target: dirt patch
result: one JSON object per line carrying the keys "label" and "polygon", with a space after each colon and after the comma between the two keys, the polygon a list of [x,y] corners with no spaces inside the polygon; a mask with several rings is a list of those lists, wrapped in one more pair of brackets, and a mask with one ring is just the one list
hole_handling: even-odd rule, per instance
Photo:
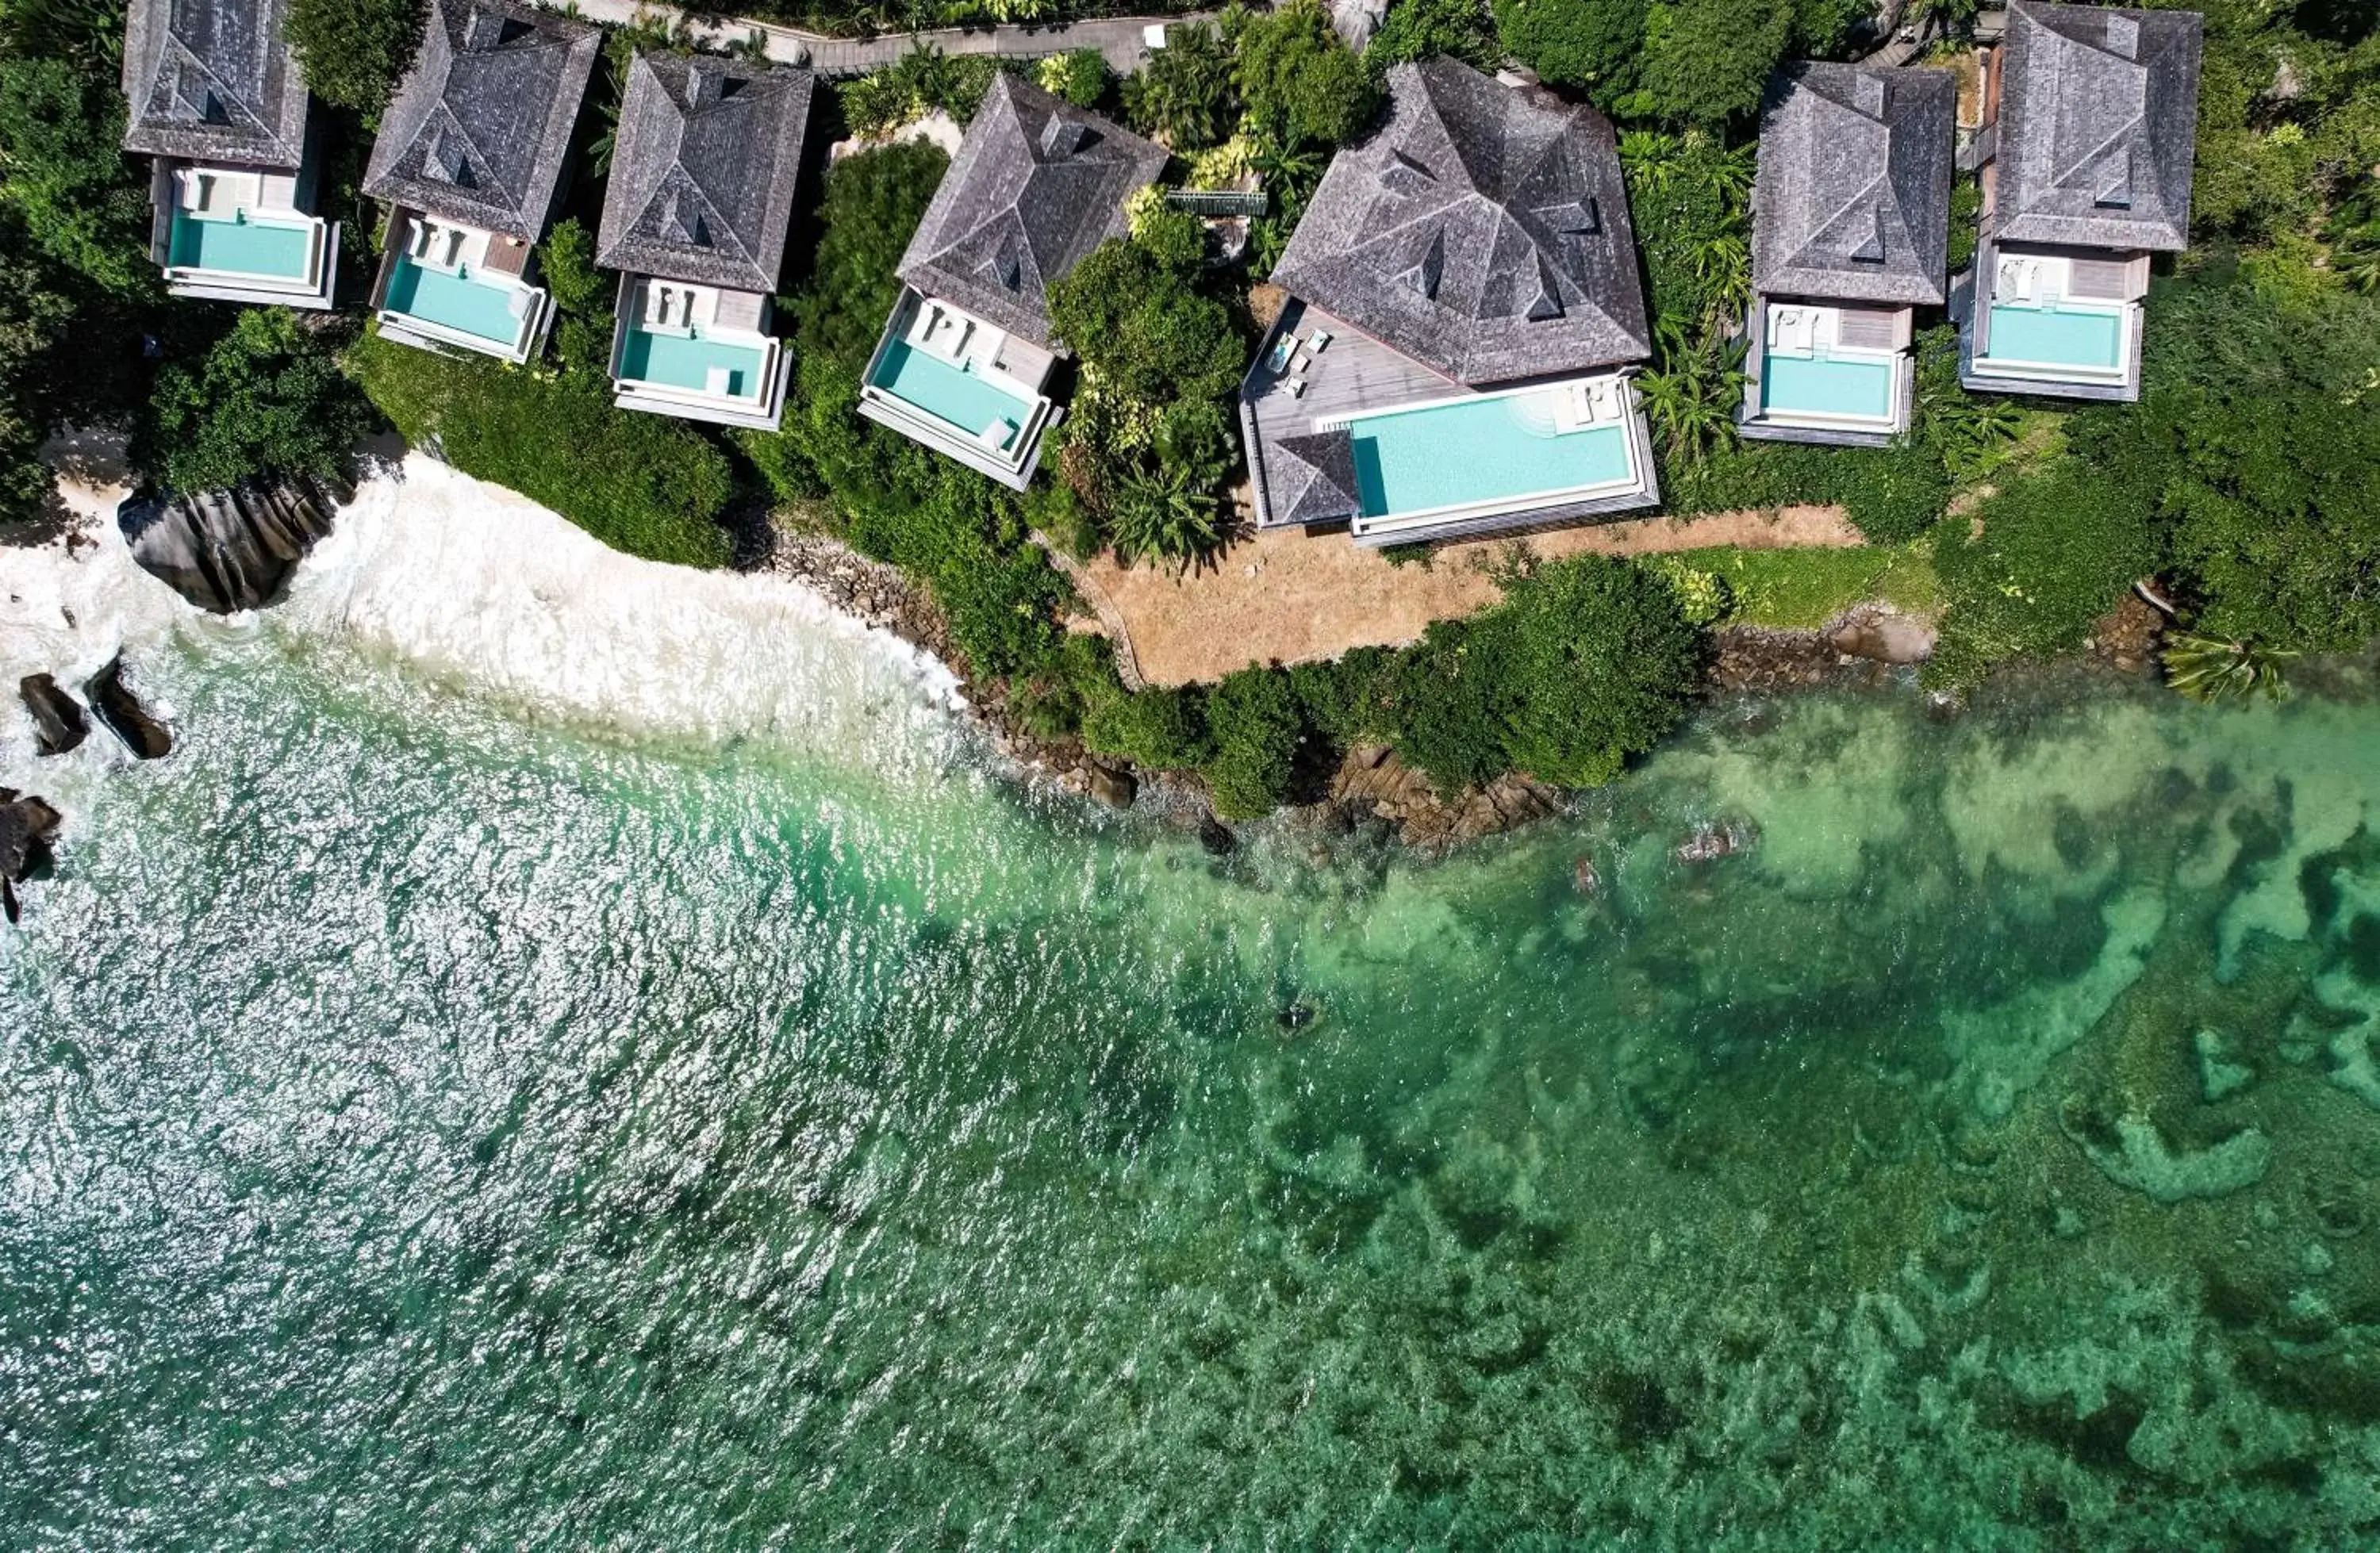
{"label": "dirt patch", "polygon": [[1069,570],[1102,621],[1127,633],[1126,656],[1148,684],[1162,686],[1211,681],[1252,663],[1289,663],[1334,658],[1357,646],[1397,646],[1417,639],[1431,621],[1474,613],[1501,597],[1494,574],[1516,544],[1542,561],[1591,552],[1614,555],[1661,553],[1728,544],[1750,549],[1857,545],[1864,541],[1840,507],[1795,505],[1777,510],[1728,512],[1692,518],[1658,517],[1555,530],[1517,540],[1491,539],[1437,547],[1426,564],[1397,564],[1340,534],[1269,533],[1236,542],[1211,566],[1180,578],[1156,567],[1122,568],[1109,556]]}

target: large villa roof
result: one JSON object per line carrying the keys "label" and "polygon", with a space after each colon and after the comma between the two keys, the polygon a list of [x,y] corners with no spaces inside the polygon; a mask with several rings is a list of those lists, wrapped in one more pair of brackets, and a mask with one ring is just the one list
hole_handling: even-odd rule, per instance
{"label": "large villa roof", "polygon": [[572,129],[602,36],[599,28],[508,0],[431,0],[423,45],[387,111],[367,170],[365,194],[533,241],[541,235],[557,196]]}
{"label": "large villa roof", "polygon": [[638,55],[630,67],[599,234],[597,263],[609,268],[762,293],[774,292],[781,269],[811,103],[813,79],[803,70],[665,54]]}
{"label": "large villa roof", "polygon": [[130,110],[124,148],[133,152],[295,171],[303,160],[309,95],[294,55],[281,36],[286,0],[134,0],[128,10],[121,74]]}
{"label": "large villa roof", "polygon": [[1168,157],[1164,149],[1004,73],[996,77],[900,264],[900,278],[921,291],[945,299],[1047,349],[1062,347],[1052,336],[1045,289],[1102,242],[1125,232],[1124,200],[1157,176]]}
{"label": "large villa roof", "polygon": [[1272,276],[1281,286],[1446,376],[1469,385],[1571,371],[1645,358],[1651,352],[1633,235],[1612,129],[1600,114],[1508,87],[1443,56],[1390,70],[1391,112],[1381,129],[1337,154]]}
{"label": "large villa roof", "polygon": [[1953,157],[1955,79],[1947,71],[1815,63],[1791,67],[1779,76],[1763,122],[1754,194],[1753,280],[1759,292],[1864,301],[1931,305],[1944,302],[1948,207]]}
{"label": "large villa roof", "polygon": [[2191,12],[2123,10],[2011,0],[2008,11],[1997,152],[1997,235],[2000,239],[2125,249],[2178,250],[2187,247],[2202,18]]}

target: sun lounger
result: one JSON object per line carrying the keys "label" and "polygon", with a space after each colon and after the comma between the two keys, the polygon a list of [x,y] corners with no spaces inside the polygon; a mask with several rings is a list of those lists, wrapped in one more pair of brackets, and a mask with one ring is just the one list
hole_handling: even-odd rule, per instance
{"label": "sun lounger", "polygon": [[721,397],[732,396],[733,370],[725,367],[710,367],[706,370],[705,392],[710,395]]}
{"label": "sun lounger", "polygon": [[1301,398],[1307,388],[1307,381],[1302,376],[1294,376],[1287,380],[1288,392],[1293,399]]}
{"label": "sun lounger", "polygon": [[1318,329],[1309,337],[1308,347],[1314,354],[1318,355],[1324,350],[1333,338],[1330,331]]}

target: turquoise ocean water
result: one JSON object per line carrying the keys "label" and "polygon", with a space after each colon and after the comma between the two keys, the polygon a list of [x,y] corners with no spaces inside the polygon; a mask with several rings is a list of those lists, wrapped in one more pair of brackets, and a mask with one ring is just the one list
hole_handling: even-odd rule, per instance
{"label": "turquoise ocean water", "polygon": [[[2077,672],[1998,691],[1943,724],[1912,694],[1724,706],[1572,820],[1427,865],[1367,838],[1267,827],[1221,861],[1175,828],[1031,797],[898,676],[820,681],[851,716],[732,736],[566,717],[304,620],[160,636],[134,661],[184,741],[158,766],[74,757],[69,854],[0,951],[0,1542],[25,1547],[2344,1547],[2380,1536],[2380,721],[2362,674],[2279,710],[2210,713]],[[1705,821],[1756,825],[1754,851],[1697,868],[1670,848]]]}

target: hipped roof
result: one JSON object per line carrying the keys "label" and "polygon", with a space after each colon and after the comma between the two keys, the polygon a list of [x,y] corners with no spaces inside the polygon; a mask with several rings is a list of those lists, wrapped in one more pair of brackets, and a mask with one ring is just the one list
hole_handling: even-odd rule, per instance
{"label": "hipped roof", "polygon": [[296,171],[303,159],[309,98],[300,69],[281,31],[287,0],[133,0],[128,13],[121,78],[130,110],[124,148],[137,152]]}
{"label": "hipped roof", "polygon": [[781,269],[811,103],[813,77],[800,69],[658,53],[638,55],[630,68],[598,237],[598,262],[606,267],[762,293],[774,291]]}
{"label": "hipped roof", "polygon": [[1953,162],[1955,79],[1948,71],[1811,63],[1791,67],[1778,76],[1762,126],[1754,197],[1753,281],[1760,292],[1892,303],[1937,305],[1944,301],[1948,205]]}

